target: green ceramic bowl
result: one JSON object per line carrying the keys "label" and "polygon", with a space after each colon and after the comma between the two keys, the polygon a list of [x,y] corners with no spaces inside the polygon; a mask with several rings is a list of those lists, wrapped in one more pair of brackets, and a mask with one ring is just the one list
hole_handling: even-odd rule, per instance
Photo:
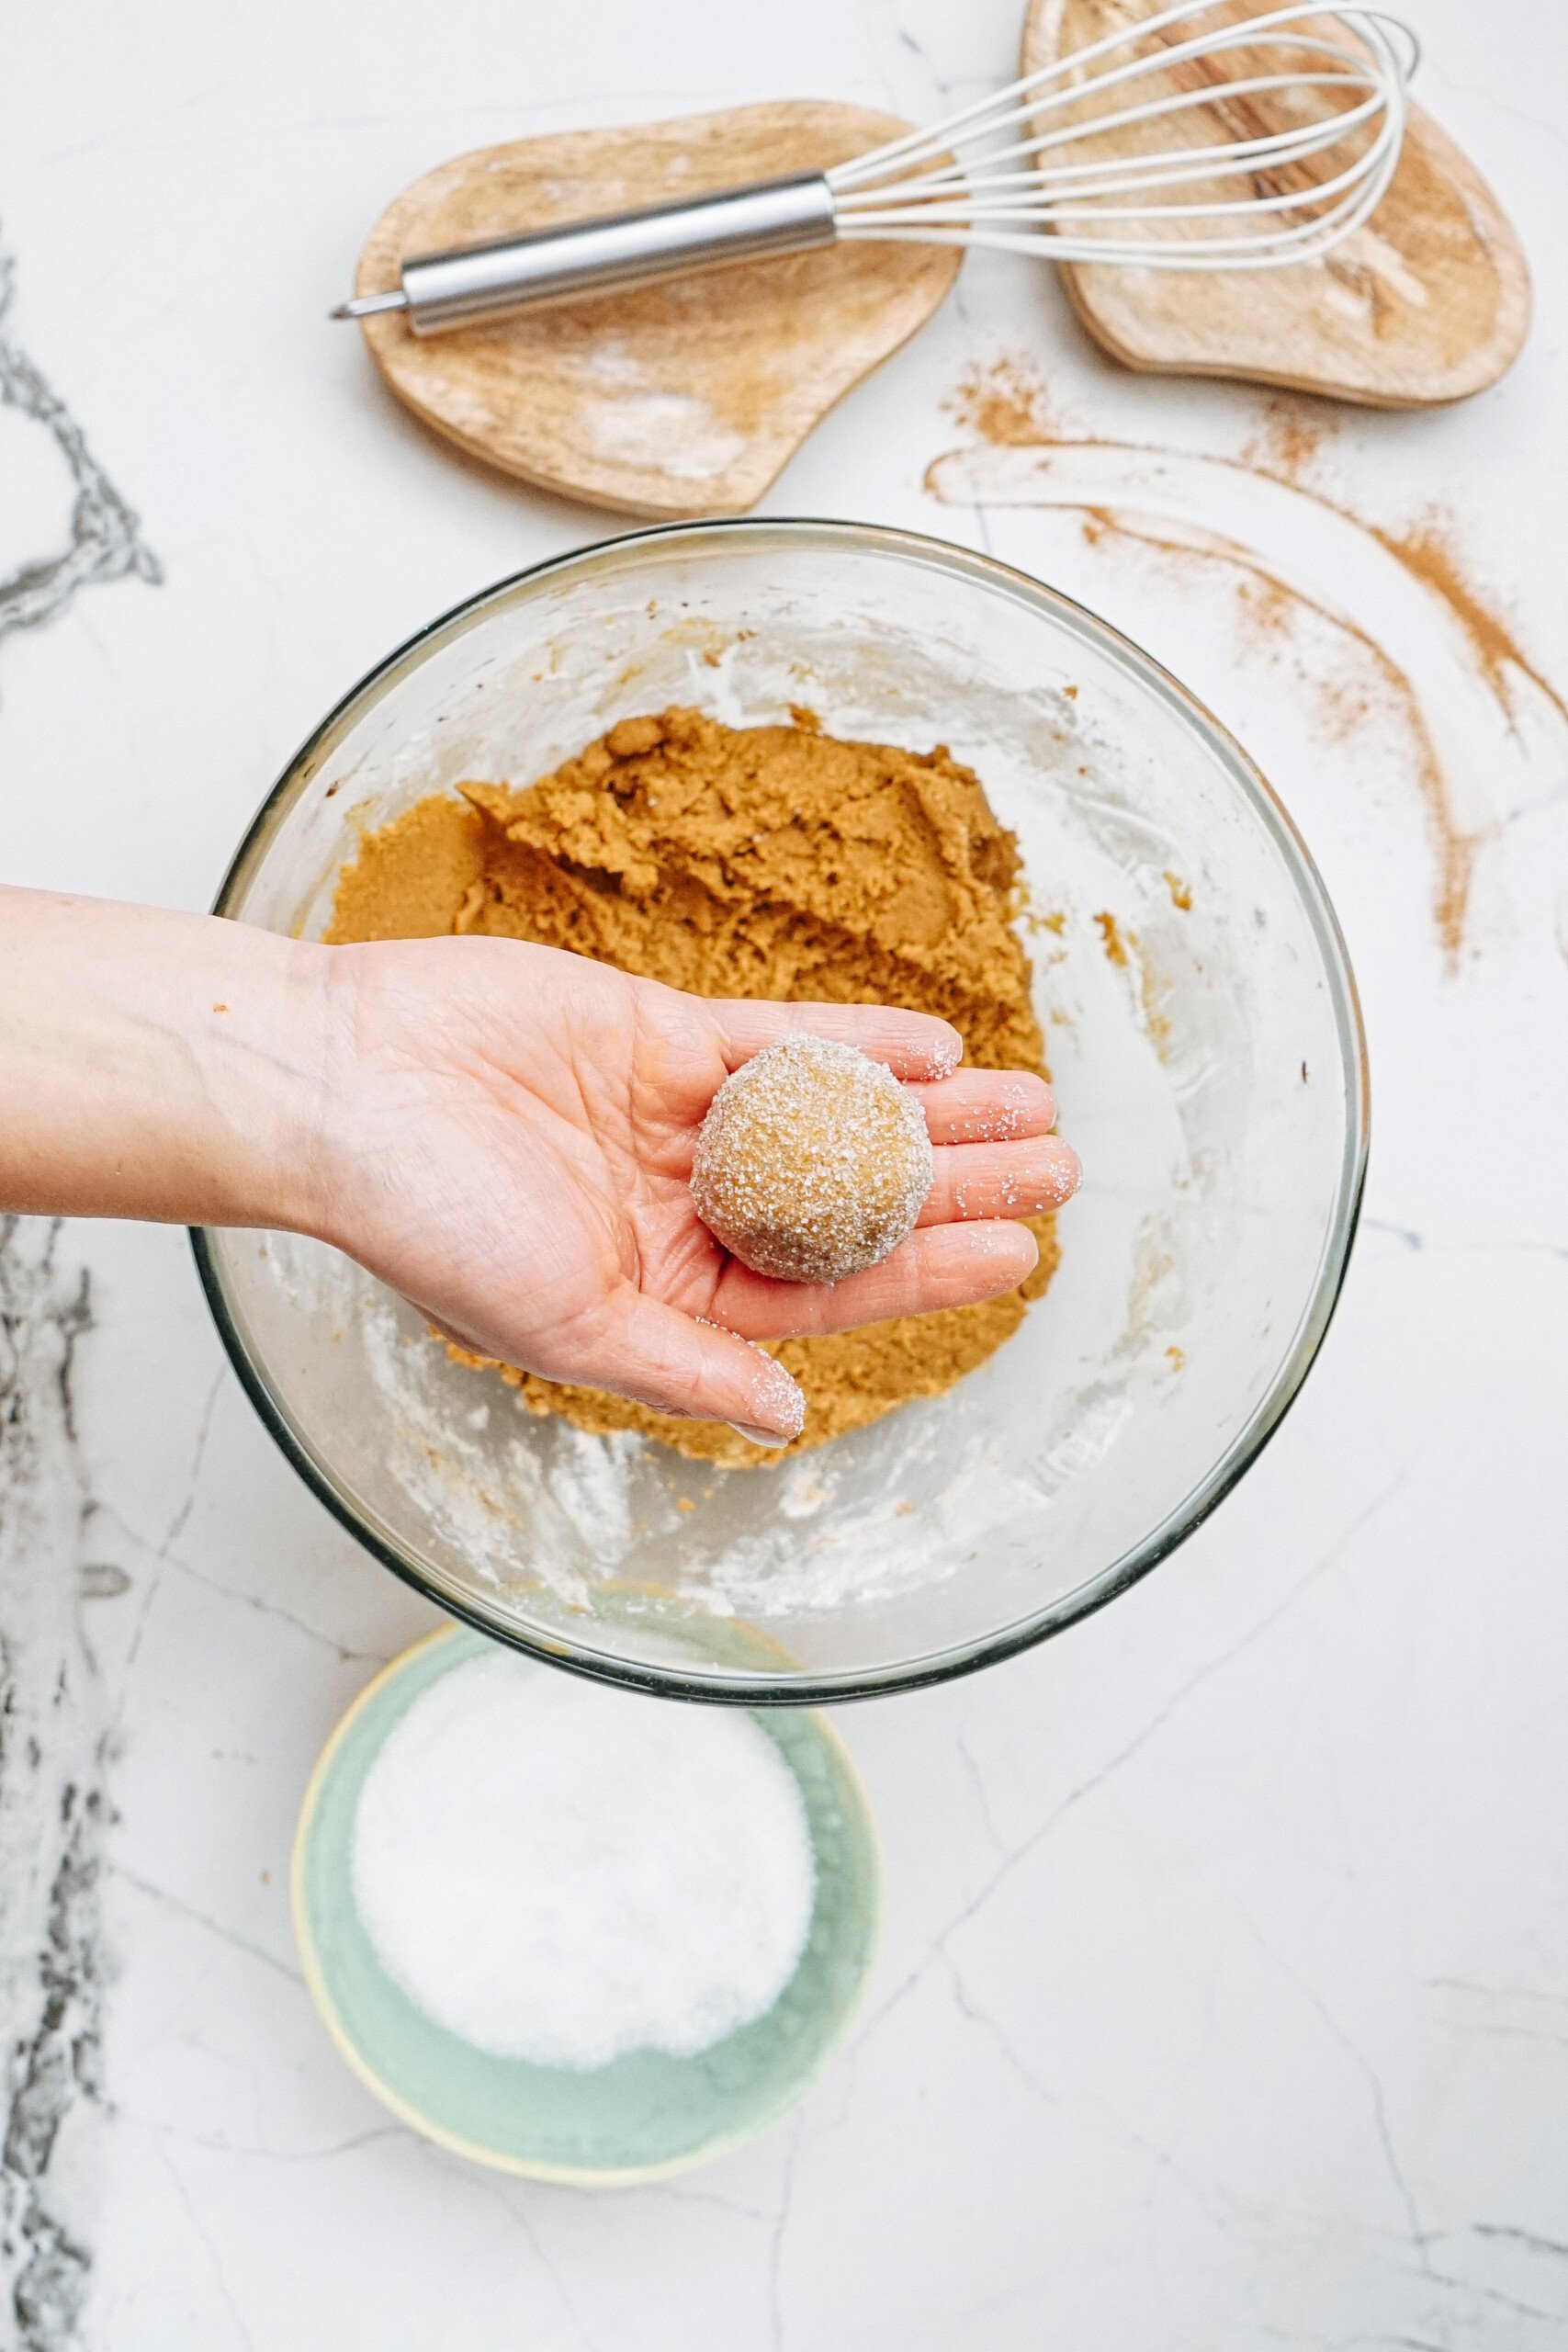
{"label": "green ceramic bowl", "polygon": [[387,1975],[356,1914],[350,1865],[359,1791],[382,1744],[413,1702],[439,1678],[491,1647],[469,1631],[443,1628],[405,1652],[369,1683],[337,1725],[319,1758],[301,1805],[291,1869],[294,1926],[307,1983],[329,2031],[354,2071],[400,2119],[432,2140],[476,2161],[518,2174],[583,2186],[637,2185],[710,2160],[756,2135],[789,2109],[820,2075],[851,2026],[873,1967],[880,1918],[881,1871],[874,1822],[856,1770],[837,1736],[820,1713],[788,1710],[754,1715],[800,1784],[816,1859],[818,1889],[809,1936],[795,1974],[769,2013],[694,2058],[637,2051],[592,2071],[552,2069],[481,2052],[427,2018]]}

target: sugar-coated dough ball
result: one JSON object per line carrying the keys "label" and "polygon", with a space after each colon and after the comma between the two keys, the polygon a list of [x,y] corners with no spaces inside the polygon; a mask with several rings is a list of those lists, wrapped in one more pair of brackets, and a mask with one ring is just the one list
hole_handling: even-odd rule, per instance
{"label": "sugar-coated dough ball", "polygon": [[760,1053],[725,1081],[714,1098],[698,1136],[691,1185],[696,1214],[728,1250],[751,1270],[770,1277],[803,1283],[835,1283],[881,1261],[912,1231],[933,1181],[932,1152],[921,1106],[886,1067],[851,1047],[799,1032]]}

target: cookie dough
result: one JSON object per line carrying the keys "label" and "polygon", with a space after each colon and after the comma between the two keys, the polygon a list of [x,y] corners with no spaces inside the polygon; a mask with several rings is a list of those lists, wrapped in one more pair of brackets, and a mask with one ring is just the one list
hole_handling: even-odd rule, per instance
{"label": "cookie dough", "polygon": [[[470,933],[518,937],[572,950],[700,995],[907,1005],[945,1018],[962,1033],[971,1065],[1044,1070],[1043,1040],[1031,1003],[1029,964],[1013,926],[1022,894],[1017,842],[992,815],[978,778],[941,748],[923,753],[826,736],[805,711],[791,724],[732,729],[693,709],[628,718],[532,786],[467,783],[457,797],[438,792],[366,836],[339,882],[329,938],[340,941]],[[1001,1346],[1047,1284],[1058,1260],[1052,1218],[1029,1220],[1040,1242],[1040,1263],[1020,1290],[981,1304],[770,1347],[805,1389],[808,1416],[795,1452],[868,1423],[914,1397],[942,1393]],[[729,1466],[779,1462],[722,1425],[682,1420],[588,1388],[507,1370],[531,1410],[560,1413],[587,1430],[643,1430],[687,1454]]]}
{"label": "cookie dough", "polygon": [[921,1107],[886,1067],[849,1046],[799,1032],[758,1054],[720,1086],[699,1131],[690,1183],[697,1215],[728,1250],[753,1272],[792,1283],[836,1283],[881,1261],[911,1232],[933,1182],[932,1152]]}

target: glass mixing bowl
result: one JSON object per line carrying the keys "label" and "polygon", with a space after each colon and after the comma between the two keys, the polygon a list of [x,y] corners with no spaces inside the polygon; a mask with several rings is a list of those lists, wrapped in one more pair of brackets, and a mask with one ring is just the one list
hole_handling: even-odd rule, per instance
{"label": "glass mixing bowl", "polygon": [[1348,1261],[1363,1175],[1368,1119],[1364,1046],[1353,979],[1327,897],[1285,812],[1242,751],[1181,686],[1101,620],[986,557],[895,530],[813,522],[743,521],[650,529],[544,565],[479,595],[392,655],[325,719],[264,804],[220,891],[219,911],[289,934],[318,936],[362,829],[462,778],[529,782],[626,716],[686,702],[736,725],[780,720],[804,702],[837,734],[951,751],[978,772],[998,817],[1019,835],[1031,890],[1025,929],[1063,1120],[1087,1173],[1061,1223],[1061,1269],[1012,1340],[953,1390],[774,1467],[722,1472],[628,1434],[606,1441],[528,1414],[501,1377],[453,1364],[414,1312],[337,1252],[290,1236],[207,1230],[195,1238],[207,1293],[239,1374],[285,1453],[367,1548],[442,1606],[491,1635],[599,1677],[671,1694],[765,1704],[834,1700],[912,1687],[1002,1658],[1081,1619],[1169,1555],[1241,1476],[1283,1416],[1322,1341]]}

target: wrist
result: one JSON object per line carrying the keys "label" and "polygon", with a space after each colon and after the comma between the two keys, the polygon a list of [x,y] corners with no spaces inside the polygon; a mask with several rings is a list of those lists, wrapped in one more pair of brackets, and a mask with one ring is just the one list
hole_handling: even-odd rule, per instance
{"label": "wrist", "polygon": [[30,891],[0,890],[0,1210],[199,1223],[312,1226],[325,1114],[327,952],[218,919]]}
{"label": "wrist", "polygon": [[284,1193],[283,1214],[269,1219],[358,1255],[368,1205],[379,1191],[378,1172],[388,1148],[401,1149],[412,1139],[410,1130],[394,1119],[391,1137],[371,1074],[386,1069],[388,1035],[400,1035],[409,1008],[387,1001],[382,961],[390,951],[382,944],[319,944],[289,941],[288,964],[280,978],[302,1044],[297,1065],[279,1106],[287,1136],[287,1166],[279,1170],[276,1159],[267,1182]]}
{"label": "wrist", "polygon": [[331,1075],[331,950],[222,921],[223,949],[210,992],[192,995],[186,1043],[205,1100],[214,1114],[206,1155],[213,1209],[188,1220],[321,1232],[334,1097]]}

